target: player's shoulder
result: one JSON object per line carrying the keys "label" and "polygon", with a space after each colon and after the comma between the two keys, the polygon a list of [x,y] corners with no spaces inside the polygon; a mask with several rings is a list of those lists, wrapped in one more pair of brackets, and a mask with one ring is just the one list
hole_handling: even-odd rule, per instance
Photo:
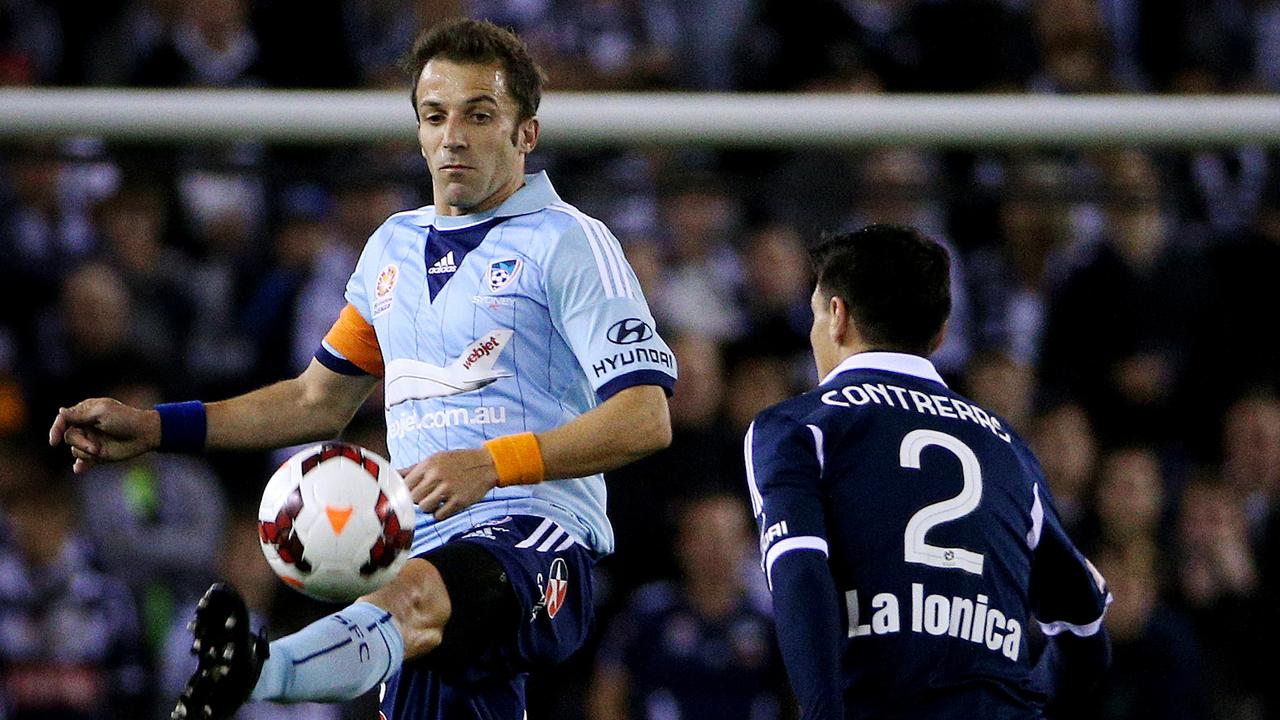
{"label": "player's shoulder", "polygon": [[414,242],[428,231],[436,216],[434,205],[429,205],[423,207],[401,211],[388,216],[372,233],[366,243],[366,251],[380,252],[397,242]]}
{"label": "player's shoulder", "polygon": [[846,374],[833,381],[823,383],[809,390],[782,401],[766,409],[759,415],[773,421],[788,421],[803,424],[815,423],[833,416],[835,409],[844,407],[837,402],[846,379]]}
{"label": "player's shoulder", "polygon": [[618,243],[603,221],[582,211],[575,206],[562,200],[557,200],[541,209],[538,214],[540,240],[548,251],[587,251]]}
{"label": "player's shoulder", "polygon": [[816,424],[826,414],[823,409],[822,398],[823,394],[828,388],[821,386],[774,404],[757,414],[753,424],[757,429],[776,431]]}
{"label": "player's shoulder", "polygon": [[580,230],[584,233],[592,229],[608,230],[603,221],[585,212],[569,202],[560,199],[556,200],[545,205],[539,212],[561,232],[574,229]]}

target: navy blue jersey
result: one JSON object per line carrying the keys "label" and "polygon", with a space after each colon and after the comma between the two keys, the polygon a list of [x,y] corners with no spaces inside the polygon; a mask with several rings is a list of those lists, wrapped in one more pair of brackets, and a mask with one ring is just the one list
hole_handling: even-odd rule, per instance
{"label": "navy blue jersey", "polygon": [[[1071,543],[1060,523],[1036,459],[1021,439],[992,414],[948,389],[929,361],[916,356],[876,352],[848,357],[818,388],[759,414],[746,436],[747,478],[761,534],[762,563],[774,594],[814,590],[777,586],[776,569],[788,556],[827,557],[831,583],[821,583],[835,598],[808,596],[803,603],[779,602],[778,633],[812,622],[798,608],[829,608],[840,616],[829,625],[837,643],[831,657],[846,717],[936,717],[1035,718],[1045,697],[1032,687],[1026,627],[1034,618],[1049,636],[1065,630],[1082,637],[1098,633],[1108,597],[1101,577]],[[784,654],[793,680],[809,658]],[[804,667],[804,674],[821,674],[829,668]]]}

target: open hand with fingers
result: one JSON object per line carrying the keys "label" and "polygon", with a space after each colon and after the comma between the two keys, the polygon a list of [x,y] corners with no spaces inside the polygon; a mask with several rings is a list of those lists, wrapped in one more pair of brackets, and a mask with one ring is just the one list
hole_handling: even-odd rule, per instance
{"label": "open hand with fingers", "polygon": [[400,472],[405,480],[413,500],[425,512],[433,514],[436,520],[443,520],[463,510],[481,499],[486,493],[497,485],[498,475],[490,452],[485,448],[443,451],[432,455],[409,470]]}
{"label": "open hand with fingers", "polygon": [[75,460],[72,471],[80,473],[97,464],[128,459],[159,447],[161,426],[159,414],[153,410],[143,410],[125,405],[111,398],[95,398],[83,401],[69,408],[60,408],[49,432],[49,442],[52,447],[64,443],[69,446]]}

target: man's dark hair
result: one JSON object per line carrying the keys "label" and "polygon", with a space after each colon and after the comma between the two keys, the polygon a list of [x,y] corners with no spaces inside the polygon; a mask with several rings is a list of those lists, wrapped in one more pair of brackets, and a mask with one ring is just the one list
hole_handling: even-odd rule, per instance
{"label": "man's dark hair", "polygon": [[949,259],[946,249],[914,228],[883,224],[873,224],[854,232],[825,236],[809,250],[820,295],[827,298],[837,296],[844,300],[863,340],[873,349],[907,352],[923,356],[931,353],[932,346],[948,317],[951,309]]}
{"label": "man's dark hair", "polygon": [[518,109],[517,124],[536,115],[540,103],[545,74],[532,58],[524,42],[512,32],[487,21],[462,18],[442,22],[424,31],[418,38],[403,63],[405,70],[412,73],[411,88],[411,101],[417,114],[417,81],[427,62],[437,57],[460,63],[485,64],[500,62],[504,70],[507,90],[516,101]]}

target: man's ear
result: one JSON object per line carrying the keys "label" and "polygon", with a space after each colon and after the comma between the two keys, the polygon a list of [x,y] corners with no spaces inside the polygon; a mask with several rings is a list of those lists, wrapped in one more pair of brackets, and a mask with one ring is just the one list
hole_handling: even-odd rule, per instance
{"label": "man's ear", "polygon": [[832,295],[827,301],[829,314],[828,327],[828,337],[838,346],[844,346],[849,332],[849,308],[843,299],[836,295]]}
{"label": "man's ear", "polygon": [[540,133],[540,124],[537,117],[532,117],[521,123],[517,133],[517,149],[525,154],[531,153],[537,145]]}

